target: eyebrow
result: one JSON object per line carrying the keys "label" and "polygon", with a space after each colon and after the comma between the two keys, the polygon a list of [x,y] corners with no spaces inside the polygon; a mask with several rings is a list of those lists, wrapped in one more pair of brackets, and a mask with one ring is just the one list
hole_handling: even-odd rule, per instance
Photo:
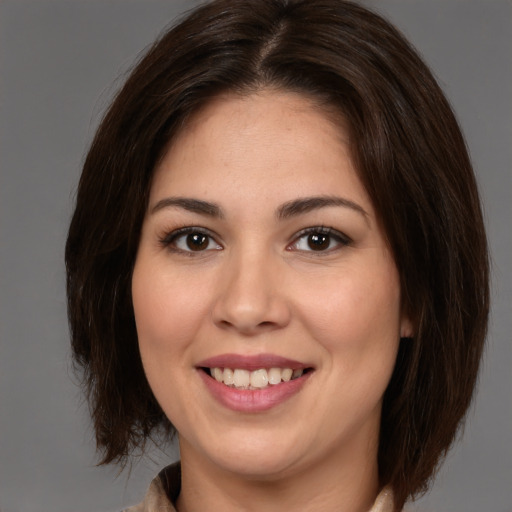
{"label": "eyebrow", "polygon": [[[345,207],[351,209],[364,217],[366,222],[368,222],[368,213],[358,204],[348,199],[336,196],[316,196],[301,198],[289,201],[281,205],[276,212],[276,217],[280,220],[284,220],[316,210],[328,207]],[[176,197],[168,197],[157,202],[155,206],[151,209],[151,215],[165,208],[172,207],[178,207],[194,213],[205,215],[209,217],[223,219],[224,215],[220,206],[215,203],[192,198]]]}
{"label": "eyebrow", "polygon": [[276,214],[277,218],[283,220],[295,216],[300,215],[323,208],[332,206],[349,208],[360,214],[364,217],[366,222],[368,222],[368,213],[358,204],[348,199],[336,196],[316,196],[314,197],[309,197],[296,199],[285,203],[279,207]]}
{"label": "eyebrow", "polygon": [[178,207],[194,213],[200,214],[215,218],[224,218],[223,212],[219,205],[209,202],[197,199],[177,197],[168,197],[157,202],[155,206],[151,210],[151,215],[165,208],[172,207]]}

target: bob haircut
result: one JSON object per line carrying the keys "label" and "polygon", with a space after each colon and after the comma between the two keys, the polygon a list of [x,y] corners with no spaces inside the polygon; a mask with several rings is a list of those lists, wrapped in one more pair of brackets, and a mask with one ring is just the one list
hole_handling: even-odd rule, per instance
{"label": "bob haircut", "polygon": [[146,380],[139,353],[131,295],[131,277],[155,166],[192,115],[220,93],[249,94],[265,89],[296,92],[307,98],[348,130],[351,155],[360,178],[375,207],[399,271],[404,308],[416,327],[413,339],[402,339],[394,372],[384,396],[378,457],[380,484],[393,487],[397,511],[409,497],[425,491],[438,463],[453,441],[470,404],[477,377],[486,331],[489,303],[487,246],[477,187],[461,131],[449,105],[432,74],[401,34],[381,17],[356,4],[341,0],[216,0],[199,7],[161,37],[139,61],[107,111],[93,141],[84,164],[66,246],[68,311],[75,363],[82,370],[102,463],[123,462],[150,437],[160,434],[163,442],[174,430],[157,403]]}

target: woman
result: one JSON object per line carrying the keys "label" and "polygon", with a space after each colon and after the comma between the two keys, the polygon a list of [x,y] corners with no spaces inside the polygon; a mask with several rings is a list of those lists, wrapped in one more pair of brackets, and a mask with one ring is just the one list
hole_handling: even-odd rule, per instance
{"label": "woman", "polygon": [[423,491],[451,443],[471,401],[486,331],[488,308],[488,271],[486,242],[476,184],[460,130],[448,104],[428,69],[399,33],[385,21],[354,3],[339,1],[218,0],[198,8],[156,42],[134,70],[103,119],[84,165],[66,249],[70,325],[75,358],[84,370],[102,462],[120,462],[152,435],[164,442],[177,430],[182,463],[165,469],[153,483],[140,510],[208,510],[251,510],[400,511],[407,499]]}

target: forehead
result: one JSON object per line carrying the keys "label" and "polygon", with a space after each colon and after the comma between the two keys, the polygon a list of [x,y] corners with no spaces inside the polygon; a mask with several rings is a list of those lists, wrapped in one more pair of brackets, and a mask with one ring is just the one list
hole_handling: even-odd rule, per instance
{"label": "forehead", "polygon": [[[156,169],[151,192],[152,197],[165,193],[188,194],[191,188],[205,199],[217,193],[225,194],[228,183],[230,193],[252,192],[260,197],[279,196],[280,200],[293,199],[298,196],[312,195],[313,189],[316,194],[349,193],[358,201],[368,203],[365,191],[352,165],[347,132],[341,122],[335,122],[335,115],[329,115],[312,100],[296,93],[273,91],[263,91],[245,96],[230,94],[215,97],[189,119],[185,127],[171,143]],[[286,190],[292,197],[286,198]]]}
{"label": "forehead", "polygon": [[[297,119],[307,123],[309,129],[321,130],[332,142],[341,143],[348,146],[348,131],[345,120],[336,107],[321,103],[312,97],[294,92],[274,89],[263,89],[249,93],[240,94],[229,92],[217,95],[212,98],[190,116],[184,126],[175,139],[174,144],[185,138],[196,135],[200,132],[205,135],[209,128],[213,130],[208,134],[211,136],[228,134],[232,129],[236,133],[253,131],[255,134],[263,124],[267,131],[270,126],[275,130],[268,133],[269,137],[276,134],[282,137],[296,125]],[[215,122],[220,122],[223,126],[218,126]],[[297,130],[294,135],[298,135]]]}

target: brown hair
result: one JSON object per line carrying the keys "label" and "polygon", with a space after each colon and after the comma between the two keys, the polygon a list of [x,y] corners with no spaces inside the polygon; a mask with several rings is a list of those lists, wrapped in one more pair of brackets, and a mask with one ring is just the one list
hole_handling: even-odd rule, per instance
{"label": "brown hair", "polygon": [[469,406],[474,389],[486,331],[489,298],[487,246],[476,183],[461,132],[450,107],[428,68],[397,30],[379,16],[354,3],[338,0],[217,0],[196,9],[155,43],[134,69],[107,112],[95,136],[84,165],[66,247],[68,309],[75,361],[83,370],[99,448],[103,451],[102,463],[122,462],[154,432],[171,433],[172,427],[155,400],[145,377],[139,354],[130,292],[131,276],[153,172],[159,157],[190,116],[219,92],[232,91],[244,94],[266,87],[300,92],[327,108],[341,112],[349,128],[352,154],[358,171],[384,227],[400,276],[404,306],[416,326],[414,339],[401,342],[395,370],[384,397],[379,452],[380,483],[394,488],[396,511],[411,496],[426,489],[441,457],[446,453]]}

